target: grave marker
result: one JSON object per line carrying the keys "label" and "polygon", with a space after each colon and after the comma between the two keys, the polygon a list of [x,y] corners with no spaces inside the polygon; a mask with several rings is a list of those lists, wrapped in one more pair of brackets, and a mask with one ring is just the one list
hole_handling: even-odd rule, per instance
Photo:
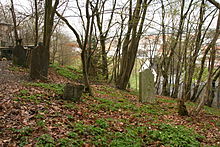
{"label": "grave marker", "polygon": [[155,98],[155,91],[154,76],[151,70],[149,69],[147,69],[139,73],[139,101],[143,103],[146,102],[154,102]]}

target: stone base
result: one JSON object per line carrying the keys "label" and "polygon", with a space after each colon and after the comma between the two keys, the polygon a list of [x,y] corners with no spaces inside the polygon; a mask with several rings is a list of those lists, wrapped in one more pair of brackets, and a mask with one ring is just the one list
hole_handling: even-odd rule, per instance
{"label": "stone base", "polygon": [[75,102],[82,100],[80,99],[84,90],[84,85],[75,85],[71,83],[67,83],[64,88],[64,90],[63,99],[67,100],[71,100]]}

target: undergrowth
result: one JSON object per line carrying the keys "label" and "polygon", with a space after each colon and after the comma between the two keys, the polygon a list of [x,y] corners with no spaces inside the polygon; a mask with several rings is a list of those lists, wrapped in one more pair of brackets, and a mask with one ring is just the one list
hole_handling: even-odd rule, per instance
{"label": "undergrowth", "polygon": [[63,92],[64,84],[60,84],[50,83],[42,83],[38,82],[40,83],[28,83],[25,85],[31,86],[40,87],[45,89],[54,91],[56,94],[62,94]]}
{"label": "undergrowth", "polygon": [[180,125],[172,126],[172,125],[161,123],[163,124],[157,124],[158,127],[157,130],[149,130],[148,133],[153,142],[158,141],[161,145],[170,146],[182,146],[189,147],[200,146],[200,144],[199,140],[204,139],[204,137],[196,133],[192,130]]}
{"label": "undergrowth", "polygon": [[62,66],[56,65],[52,65],[50,66],[56,70],[58,74],[71,80],[77,80],[82,79],[82,72],[73,67],[69,66]]}

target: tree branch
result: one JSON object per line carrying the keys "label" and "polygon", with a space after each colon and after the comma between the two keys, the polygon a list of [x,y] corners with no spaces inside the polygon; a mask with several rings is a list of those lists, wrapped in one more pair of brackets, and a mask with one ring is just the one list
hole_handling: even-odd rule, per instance
{"label": "tree branch", "polygon": [[82,49],[82,43],[80,39],[80,37],[78,33],[68,21],[68,20],[56,11],[57,12],[55,12],[58,17],[66,23],[66,24],[72,31],[76,37],[77,39],[77,43],[78,43],[80,48]]}
{"label": "tree branch", "polygon": [[211,4],[215,5],[219,10],[220,8],[220,3],[219,3],[215,0],[208,0]]}

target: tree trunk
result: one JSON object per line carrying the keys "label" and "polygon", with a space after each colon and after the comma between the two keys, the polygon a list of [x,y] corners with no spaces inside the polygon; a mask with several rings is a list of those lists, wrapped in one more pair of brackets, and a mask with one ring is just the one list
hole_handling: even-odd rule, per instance
{"label": "tree trunk", "polygon": [[11,8],[10,8],[12,16],[13,24],[14,33],[15,41],[16,45],[19,45],[19,39],[17,30],[17,26],[16,17],[15,13],[13,0],[11,0]]}
{"label": "tree trunk", "polygon": [[52,33],[55,12],[57,7],[59,3],[59,0],[56,0],[53,7],[53,4],[52,6],[53,1],[52,0],[48,0],[46,1],[45,2],[45,12],[44,27],[43,40],[43,44],[45,48],[41,54],[43,62],[42,69],[42,76],[47,77],[48,75],[49,60],[50,54],[50,44]]}
{"label": "tree trunk", "polygon": [[38,5],[37,0],[34,0],[35,10],[35,46],[37,46],[38,40],[38,35],[39,37],[38,32],[38,26],[39,28],[38,23],[39,18],[38,13]]}
{"label": "tree trunk", "polygon": [[[100,35],[99,34],[101,49],[102,66],[101,69],[102,67],[102,73],[104,77],[104,78],[107,82],[109,76],[108,71],[108,62],[107,57],[106,46],[105,44],[108,33],[110,29],[113,18],[114,13],[116,4],[116,0],[114,0],[113,3],[110,19],[107,25],[107,27],[106,31],[103,31],[103,20],[105,19],[103,19],[105,12],[104,14],[104,7],[101,5],[104,5],[105,2],[100,1],[101,8],[100,12],[99,9],[95,9],[96,12],[97,24]],[[98,6],[97,4],[96,6]],[[103,11],[101,11],[102,9]]]}
{"label": "tree trunk", "polygon": [[105,47],[105,38],[103,37],[101,37],[102,35],[100,37],[101,48],[102,50],[102,73],[104,77],[105,80],[108,80],[108,66],[107,55]]}
{"label": "tree trunk", "polygon": [[219,36],[220,32],[220,9],[219,11],[217,23],[215,35],[213,39],[209,45],[212,49],[212,51],[210,57],[211,55],[211,64],[209,70],[209,74],[206,86],[206,92],[205,96],[203,96],[199,104],[196,108],[193,113],[196,115],[198,114],[203,107],[206,102],[209,98],[210,94],[211,83],[212,79],[212,72],[214,68],[215,52],[215,48],[216,42]]}
{"label": "tree trunk", "polygon": [[218,82],[217,95],[217,108],[220,108],[220,78],[218,78]]}
{"label": "tree trunk", "polygon": [[[126,34],[122,49],[122,57],[120,63],[120,72],[118,78],[116,82],[116,87],[120,89],[125,90],[129,81],[132,70],[133,69],[135,60],[137,53],[139,42],[142,32],[143,24],[145,19],[147,8],[151,1],[151,0],[148,3],[147,0],[145,0],[142,4],[142,1],[141,0],[137,0],[135,10],[134,8],[133,17],[132,14],[132,9],[131,11],[132,5],[130,2],[130,15],[128,29],[127,34]],[[139,30],[138,28],[139,20],[140,21]],[[141,7],[143,11],[141,13]],[[131,37],[130,35],[131,32]],[[140,19],[141,17],[141,21]]]}
{"label": "tree trunk", "polygon": [[206,92],[207,90],[207,104],[210,108],[211,107],[214,97],[212,94],[215,87],[214,85],[214,88],[212,84],[216,81],[213,81],[213,74],[215,61],[216,55],[216,47],[213,47],[211,52],[210,55],[210,61],[211,59],[210,64],[209,74],[210,74],[208,78],[207,87]]}
{"label": "tree trunk", "polygon": [[[30,77],[33,79],[47,79],[48,74],[49,60],[49,52],[50,43],[52,32],[54,17],[55,12],[57,7],[59,3],[59,0],[56,0],[54,4],[54,6],[52,6],[53,1],[52,0],[49,0],[45,1],[45,9],[44,24],[43,43],[39,43],[39,45],[33,52],[33,54],[31,58],[31,66]],[[37,34],[38,31],[37,26],[35,32],[36,33],[35,44],[37,41]],[[37,19],[35,23],[36,26],[37,24]],[[37,68],[35,70],[35,66],[39,68]],[[36,2],[35,0],[35,4],[36,6]]]}

